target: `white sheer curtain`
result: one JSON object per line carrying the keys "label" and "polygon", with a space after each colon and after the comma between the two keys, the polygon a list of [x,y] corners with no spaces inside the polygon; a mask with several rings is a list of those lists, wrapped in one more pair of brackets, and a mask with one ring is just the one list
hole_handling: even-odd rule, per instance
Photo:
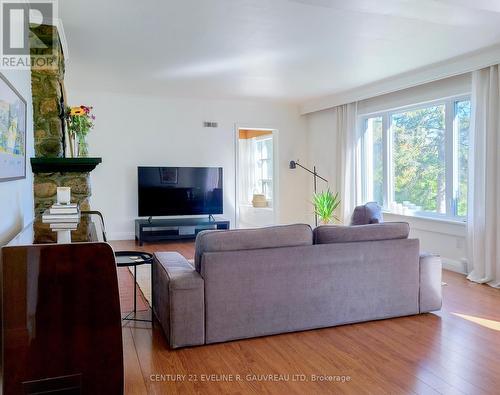
{"label": "white sheer curtain", "polygon": [[337,142],[336,165],[338,177],[337,184],[337,189],[340,193],[341,202],[340,219],[342,223],[348,224],[355,206],[359,203],[361,195],[360,148],[360,141],[358,128],[356,124],[357,116],[357,103],[351,103],[336,107],[336,129],[338,138]]}
{"label": "white sheer curtain", "polygon": [[240,176],[239,201],[240,204],[250,204],[252,200],[255,188],[256,180],[255,166],[256,160],[256,138],[250,138],[248,139],[239,139],[239,178]]}
{"label": "white sheer curtain", "polygon": [[472,270],[468,276],[469,280],[480,283],[486,283],[500,289],[500,156],[500,75],[499,66],[498,65],[473,72],[472,99],[472,115],[469,155],[468,234],[468,258],[469,266]]}

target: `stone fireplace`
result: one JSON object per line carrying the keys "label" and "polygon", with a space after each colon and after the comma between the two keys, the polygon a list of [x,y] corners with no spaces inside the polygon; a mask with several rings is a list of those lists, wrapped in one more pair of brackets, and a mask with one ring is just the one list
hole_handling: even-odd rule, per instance
{"label": "stone fireplace", "polygon": [[44,49],[31,48],[31,55],[47,55],[53,57],[57,66],[49,69],[45,68],[41,69],[33,66],[31,70],[34,130],[35,157],[31,161],[34,174],[34,203],[35,215],[39,216],[56,201],[56,187],[61,186],[71,187],[72,201],[80,204],[81,210],[90,210],[89,199],[91,195],[90,172],[97,164],[101,162],[100,158],[65,158],[65,124],[63,119],[64,109],[67,106],[64,85],[65,64],[64,55],[56,26],[42,25],[30,28],[48,47]]}

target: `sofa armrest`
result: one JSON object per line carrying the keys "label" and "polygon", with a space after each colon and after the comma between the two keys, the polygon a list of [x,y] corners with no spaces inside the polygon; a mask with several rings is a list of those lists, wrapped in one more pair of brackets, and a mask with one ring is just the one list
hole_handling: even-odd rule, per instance
{"label": "sofa armrest", "polygon": [[423,313],[441,309],[442,303],[442,265],[441,258],[438,256],[426,253],[420,253],[420,283],[419,300],[420,312]]}
{"label": "sofa armrest", "polygon": [[189,262],[180,254],[173,252],[160,252],[154,254],[153,269],[153,311],[161,325],[171,348],[197,345],[205,344],[205,318],[204,295],[204,280]]}

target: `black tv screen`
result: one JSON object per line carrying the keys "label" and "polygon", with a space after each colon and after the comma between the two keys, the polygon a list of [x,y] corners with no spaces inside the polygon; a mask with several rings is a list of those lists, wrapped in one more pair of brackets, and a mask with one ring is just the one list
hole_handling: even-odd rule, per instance
{"label": "black tv screen", "polygon": [[223,214],[223,169],[211,167],[138,167],[138,216],[160,216],[218,214]]}

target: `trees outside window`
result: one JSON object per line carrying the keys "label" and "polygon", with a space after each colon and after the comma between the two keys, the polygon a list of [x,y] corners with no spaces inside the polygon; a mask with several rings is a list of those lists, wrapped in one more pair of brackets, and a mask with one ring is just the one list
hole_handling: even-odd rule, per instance
{"label": "trees outside window", "polygon": [[377,201],[387,210],[401,214],[405,214],[463,219],[467,213],[467,176],[470,115],[470,98],[459,98],[378,114],[362,118],[363,132],[363,186],[365,200]]}

